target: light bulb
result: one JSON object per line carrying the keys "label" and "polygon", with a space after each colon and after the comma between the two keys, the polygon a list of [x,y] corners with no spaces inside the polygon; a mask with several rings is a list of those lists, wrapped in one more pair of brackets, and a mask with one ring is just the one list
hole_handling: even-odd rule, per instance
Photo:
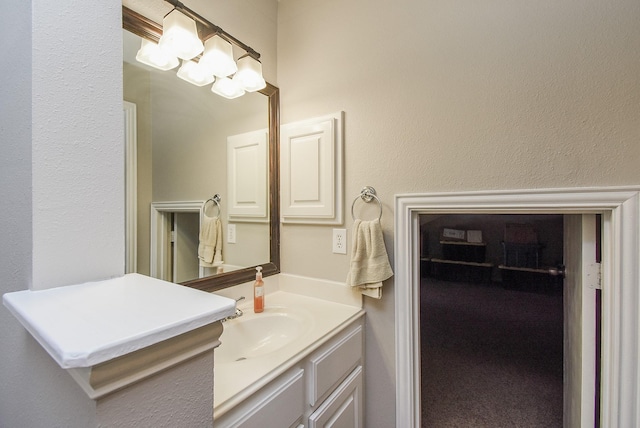
{"label": "light bulb", "polygon": [[217,94],[226,98],[231,99],[239,97],[244,95],[245,91],[237,82],[227,77],[217,78],[211,89],[211,91]]}
{"label": "light bulb", "polygon": [[213,75],[208,72],[205,68],[199,66],[199,64],[193,61],[184,61],[177,73],[178,77],[188,82],[197,86],[203,86],[212,83],[215,79]]}
{"label": "light bulb", "polygon": [[214,35],[205,42],[204,47],[204,52],[200,62],[203,66],[208,68],[213,75],[220,77],[225,77],[234,74],[238,68],[233,58],[232,45],[227,41],[223,39],[218,35]]}
{"label": "light bulb", "polygon": [[238,60],[238,71],[234,76],[234,80],[237,80],[244,89],[249,92],[253,92],[262,89],[267,86],[262,74],[262,68],[260,62],[252,57],[247,55]]}
{"label": "light bulb", "polygon": [[182,59],[188,60],[193,58],[203,51],[204,47],[202,42],[198,37],[196,24],[194,20],[181,13],[181,12],[175,9],[163,19],[163,34],[158,42],[161,49],[169,54],[176,56]]}
{"label": "light bulb", "polygon": [[180,63],[177,57],[169,55],[159,48],[158,44],[142,38],[141,47],[136,54],[136,60],[142,63],[164,71],[174,68]]}

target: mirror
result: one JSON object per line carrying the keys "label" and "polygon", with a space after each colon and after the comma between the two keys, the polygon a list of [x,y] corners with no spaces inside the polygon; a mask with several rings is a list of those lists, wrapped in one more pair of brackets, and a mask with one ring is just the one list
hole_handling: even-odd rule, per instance
{"label": "mirror", "polygon": [[[190,287],[211,291],[253,280],[255,273],[254,267],[259,264],[263,267],[263,276],[279,273],[279,201],[278,197],[279,89],[269,84],[261,91],[230,100],[211,93],[208,87],[196,87],[176,78],[175,71],[162,72],[125,59],[123,66],[125,101],[133,101],[140,125],[136,135],[150,140],[147,149],[139,150],[136,165],[143,168],[136,176],[150,176],[149,180],[139,180],[135,187],[138,200],[138,232],[134,238],[138,241],[139,265],[137,271],[177,282]],[[237,135],[244,135],[251,131],[261,131],[266,144],[265,184],[266,214],[257,218],[245,217],[230,208],[233,190],[244,185],[228,186],[227,177],[235,169],[227,164],[227,147]],[[165,276],[166,265],[181,259],[173,249],[160,257],[154,250],[159,241],[167,238],[163,234],[175,237],[175,243],[186,241],[181,238],[181,230],[199,229],[200,207],[194,203],[212,198],[215,193],[221,196],[220,209],[212,202],[206,203],[203,212],[209,217],[219,215],[222,225],[224,267],[203,268],[196,263],[196,270],[185,274]],[[156,42],[162,33],[161,25],[123,6],[124,52],[125,58],[136,52],[140,45],[139,36]],[[140,99],[135,93],[144,85],[157,91]],[[236,243],[227,243],[228,224],[235,227]],[[179,97],[187,100],[177,108]],[[144,221],[150,218],[151,227]],[[167,264],[162,257],[171,259]],[[197,235],[195,244],[197,257]]]}

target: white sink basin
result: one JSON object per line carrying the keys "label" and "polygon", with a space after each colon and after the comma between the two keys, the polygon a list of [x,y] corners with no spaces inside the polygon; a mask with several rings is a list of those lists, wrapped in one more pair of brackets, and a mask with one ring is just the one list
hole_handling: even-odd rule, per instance
{"label": "white sink basin", "polygon": [[283,291],[276,291],[267,295],[264,313],[254,314],[251,301],[239,306],[244,312],[244,316],[223,322],[224,329],[220,339],[222,344],[214,351],[214,417],[221,416],[282,373],[322,343],[333,332],[363,312],[360,307],[332,302],[326,300]]}
{"label": "white sink basin", "polygon": [[304,335],[313,325],[311,317],[300,311],[293,311],[289,308],[279,307],[267,307],[263,313],[254,314],[251,307],[244,309],[244,315],[238,318],[223,322],[224,329],[221,339],[222,344],[215,350],[215,364],[225,364],[253,359],[278,351]]}

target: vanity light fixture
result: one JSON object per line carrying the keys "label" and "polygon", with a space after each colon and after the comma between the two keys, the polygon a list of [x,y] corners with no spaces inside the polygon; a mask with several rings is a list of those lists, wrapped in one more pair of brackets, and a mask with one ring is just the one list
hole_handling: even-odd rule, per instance
{"label": "vanity light fixture", "polygon": [[237,81],[228,77],[218,77],[212,87],[211,91],[223,97],[230,99],[236,98],[241,96],[245,94],[245,90],[239,85]]}
{"label": "vanity light fixture", "polygon": [[204,48],[202,41],[198,37],[196,22],[191,18],[185,15],[175,8],[170,13],[166,15],[163,21],[163,34],[159,41],[160,48],[164,51],[185,60],[190,60],[202,52]]}
{"label": "vanity light fixture", "polygon": [[178,77],[188,82],[197,86],[203,86],[212,83],[214,80],[214,76],[204,67],[199,63],[189,60],[183,60],[182,65],[178,71],[177,74]]}
{"label": "vanity light fixture", "polygon": [[143,38],[141,43],[141,47],[137,53],[136,60],[142,63],[164,71],[172,69],[179,65],[179,61],[177,57],[166,54],[163,50],[161,50],[157,43],[151,41]]}
{"label": "vanity light fixture", "polygon": [[[177,57],[182,59],[182,65],[178,71],[178,77],[197,86],[202,86],[215,82],[210,91],[229,99],[239,97],[246,92],[254,92],[266,87],[266,83],[262,75],[262,67],[259,60],[260,54],[242,42],[187,7],[178,0],[164,0],[174,6],[173,10],[167,14],[163,20],[162,34],[157,44],[144,39],[150,34],[137,34],[143,38],[142,46],[136,57],[142,63],[164,70],[172,69],[178,65]],[[246,52],[235,62],[233,58],[233,44]],[[145,54],[147,49],[151,50],[149,54]],[[156,57],[164,60],[155,60]]]}

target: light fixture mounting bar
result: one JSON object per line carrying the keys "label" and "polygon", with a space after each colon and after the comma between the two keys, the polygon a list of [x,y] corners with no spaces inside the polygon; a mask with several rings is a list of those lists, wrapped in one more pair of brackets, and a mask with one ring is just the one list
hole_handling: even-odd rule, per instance
{"label": "light fixture mounting bar", "polygon": [[[247,54],[257,60],[260,58],[260,54],[252,48],[225,31],[220,27],[212,23],[197,13],[186,6],[178,0],[164,0],[182,13],[198,22],[211,32],[210,34],[217,34],[229,42],[234,44],[247,52]],[[208,36],[208,33],[204,36]]]}

